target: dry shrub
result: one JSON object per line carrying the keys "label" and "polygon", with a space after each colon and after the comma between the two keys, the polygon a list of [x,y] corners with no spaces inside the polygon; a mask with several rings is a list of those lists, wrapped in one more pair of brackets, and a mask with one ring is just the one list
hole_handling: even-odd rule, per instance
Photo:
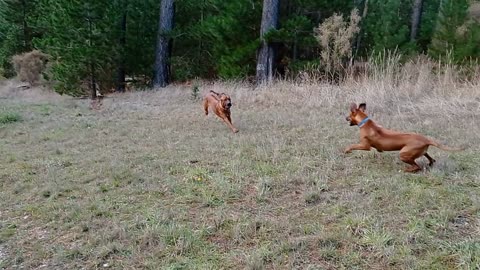
{"label": "dry shrub", "polygon": [[434,114],[441,111],[448,111],[453,114],[461,112],[467,114],[478,110],[478,101],[480,101],[480,92],[478,91],[480,83],[480,69],[474,63],[470,66],[456,65],[449,62],[440,62],[423,55],[404,61],[400,61],[401,55],[397,53],[387,52],[382,55],[370,58],[368,62],[368,69],[361,79],[347,78],[341,85],[347,90],[341,93],[347,96],[352,92],[350,99],[360,100],[377,104],[376,110],[385,112],[391,110],[424,110],[428,113]]}
{"label": "dry shrub", "polygon": [[325,70],[329,78],[336,78],[341,77],[345,74],[348,61],[352,56],[352,42],[356,34],[360,31],[359,24],[361,18],[358,13],[358,9],[353,9],[347,22],[342,15],[335,14],[327,19],[315,29],[315,36],[321,47],[321,56],[322,62],[325,66]]}
{"label": "dry shrub", "polygon": [[480,22],[480,2],[475,2],[471,4],[468,11],[469,11],[469,17],[478,22]]}
{"label": "dry shrub", "polygon": [[365,78],[369,71],[370,66],[371,66],[369,62],[361,60],[356,60],[348,66],[347,73],[345,77],[345,79],[349,79],[348,78],[356,80],[360,80]]}
{"label": "dry shrub", "polygon": [[[91,96],[92,88],[91,79],[89,78],[87,79],[85,79],[81,80],[79,87],[80,91],[79,91],[78,95],[88,97],[86,96]],[[101,88],[97,80],[95,83],[95,87],[96,95],[99,96],[101,92]]]}
{"label": "dry shrub", "polygon": [[40,80],[42,73],[45,71],[48,59],[49,58],[47,54],[45,54],[38,50],[33,50],[33,51],[13,56],[12,61],[13,65],[18,77],[21,81],[30,83],[31,86],[38,84]]}

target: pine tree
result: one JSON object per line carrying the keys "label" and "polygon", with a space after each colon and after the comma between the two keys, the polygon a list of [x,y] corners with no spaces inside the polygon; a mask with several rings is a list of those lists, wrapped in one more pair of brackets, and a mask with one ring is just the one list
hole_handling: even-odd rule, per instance
{"label": "pine tree", "polygon": [[41,15],[38,20],[38,25],[43,28],[45,32],[43,38],[34,40],[34,45],[52,57],[54,64],[52,68],[52,79],[56,82],[55,88],[59,93],[80,94],[81,85],[88,82],[91,97],[96,98],[97,83],[101,88],[109,88],[113,83],[116,54],[114,31],[112,31],[117,24],[115,13],[117,12],[113,7],[112,2],[107,0],[97,1],[92,0],[88,1],[74,0],[70,1],[46,0],[39,0],[38,8]]}
{"label": "pine tree", "polygon": [[422,18],[420,22],[419,29],[416,39],[416,44],[419,52],[423,53],[427,51],[430,45],[437,22],[438,15],[439,13],[440,1],[436,0],[423,0],[422,10],[421,17]]}
{"label": "pine tree", "polygon": [[[368,11],[361,21],[361,32],[354,43],[358,56],[365,56],[374,51],[390,50],[398,48],[403,52],[427,52],[434,57],[451,56],[456,62],[479,57],[480,31],[479,22],[470,19],[467,11],[471,0],[342,0],[338,1],[322,0],[282,0],[278,13],[278,28],[268,30],[260,39],[263,0],[184,0],[175,2],[175,28],[167,35],[173,39],[169,61],[171,80],[189,80],[195,78],[243,78],[256,75],[256,54],[261,45],[267,44],[271,51],[276,51],[276,57],[267,57],[269,76],[291,74],[312,66],[320,69],[322,50],[315,41],[313,29],[335,13],[347,16],[355,6]],[[126,75],[143,86],[150,84],[153,80],[160,5],[160,0],[0,0],[0,72],[7,76],[13,76],[10,62],[13,55],[33,49],[39,49],[51,56],[52,67],[48,75],[60,93],[80,94],[81,86],[89,85],[92,98],[98,85],[102,89],[116,88],[123,92]],[[417,21],[412,20],[419,15],[419,30],[415,32]]]}
{"label": "pine tree", "polygon": [[41,36],[41,33],[34,24],[37,16],[38,16],[36,7],[38,0],[0,0],[0,68],[4,70],[6,76],[12,76],[14,75],[10,60],[13,55],[32,50],[32,42],[33,38]]}
{"label": "pine tree", "polygon": [[[155,52],[158,29],[158,20],[160,5],[160,1],[156,0],[128,0],[128,5],[126,6],[127,20],[128,25],[126,31],[126,40],[124,56],[125,58],[125,72],[136,81],[137,86],[143,86],[150,84],[153,74],[153,67],[155,59]],[[120,29],[118,26],[114,29]],[[119,36],[120,32],[115,35]]]}
{"label": "pine tree", "polygon": [[462,62],[470,58],[480,59],[480,24],[476,21],[468,17],[469,0],[445,0],[441,7],[431,46],[429,48],[429,54],[434,57],[440,58],[441,57],[449,56],[451,61],[458,62]]}
{"label": "pine tree", "polygon": [[366,37],[365,39],[368,43],[369,49],[375,51],[392,50],[397,48],[404,49],[408,46],[409,38],[409,26],[410,10],[408,1],[404,0],[371,0],[369,3],[369,8],[365,23]]}

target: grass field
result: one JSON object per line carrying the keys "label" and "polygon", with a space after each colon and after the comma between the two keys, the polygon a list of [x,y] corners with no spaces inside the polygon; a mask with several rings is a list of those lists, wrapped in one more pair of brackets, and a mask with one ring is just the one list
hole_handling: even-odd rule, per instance
{"label": "grass field", "polygon": [[[480,86],[461,84],[429,77],[419,70],[414,77],[394,82],[386,78],[338,86],[281,82],[266,88],[254,90],[241,83],[200,84],[202,93],[212,90],[231,94],[233,102],[232,119],[241,132],[234,134],[216,117],[203,115],[200,100],[192,98],[191,86],[172,86],[162,90],[113,95],[105,99],[101,110],[89,110],[89,102],[55,95],[38,89],[14,90],[4,82],[0,94],[0,269],[361,269],[479,269],[480,262]],[[355,152],[346,156],[342,153],[343,147],[358,141],[358,128],[349,126],[345,119],[351,101],[366,102],[371,118],[384,127],[422,133],[450,146],[465,146],[466,151],[449,153],[431,147],[429,153],[438,161],[432,169],[415,174],[406,174],[397,153]]]}

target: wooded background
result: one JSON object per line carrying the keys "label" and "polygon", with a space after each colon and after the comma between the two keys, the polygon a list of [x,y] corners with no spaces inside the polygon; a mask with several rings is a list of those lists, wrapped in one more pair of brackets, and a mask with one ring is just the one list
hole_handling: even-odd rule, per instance
{"label": "wooded background", "polygon": [[[61,93],[76,94],[82,83],[99,84],[102,89],[124,90],[125,76],[132,78],[140,85],[152,85],[163,86],[172,81],[184,81],[197,78],[210,79],[242,79],[255,76],[263,80],[274,76],[292,78],[302,71],[326,69],[321,57],[322,50],[314,30],[329,17],[340,13],[347,21],[352,10],[356,8],[360,17],[359,30],[350,41],[352,46],[348,61],[366,59],[377,52],[395,50],[406,58],[424,54],[432,58],[459,64],[476,61],[480,55],[479,1],[458,0],[228,0],[0,0],[0,75],[6,77],[14,76],[11,60],[13,55],[37,49],[49,55],[50,67],[45,79],[55,82],[55,89]],[[263,70],[269,74],[258,74]]]}

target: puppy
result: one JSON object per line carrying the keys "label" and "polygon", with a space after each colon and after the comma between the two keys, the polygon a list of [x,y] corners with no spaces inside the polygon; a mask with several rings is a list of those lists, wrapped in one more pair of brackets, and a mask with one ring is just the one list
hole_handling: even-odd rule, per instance
{"label": "puppy", "polygon": [[237,133],[238,129],[233,126],[231,119],[231,114],[230,109],[232,105],[231,98],[227,95],[223,93],[218,93],[211,91],[205,95],[203,101],[204,113],[208,116],[209,109],[213,111],[217,116],[221,118],[232,131],[232,132]]}

